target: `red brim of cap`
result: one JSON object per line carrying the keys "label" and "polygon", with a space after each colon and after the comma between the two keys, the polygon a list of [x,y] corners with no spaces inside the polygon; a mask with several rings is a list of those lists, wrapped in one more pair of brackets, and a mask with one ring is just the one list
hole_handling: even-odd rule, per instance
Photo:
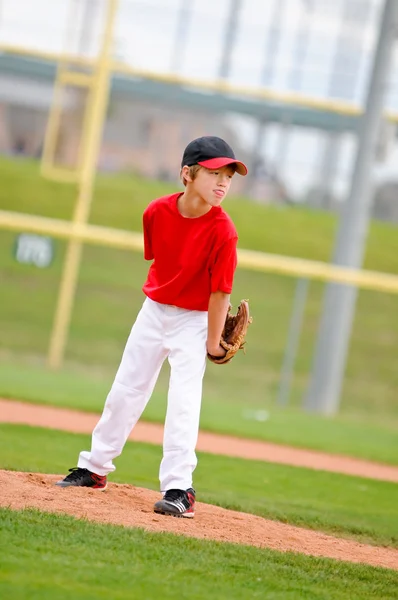
{"label": "red brim of cap", "polygon": [[214,170],[231,164],[235,164],[237,173],[243,176],[247,175],[248,171],[247,167],[243,162],[233,159],[226,157],[216,157],[218,158],[209,159],[204,161],[198,162],[198,164],[208,169]]}

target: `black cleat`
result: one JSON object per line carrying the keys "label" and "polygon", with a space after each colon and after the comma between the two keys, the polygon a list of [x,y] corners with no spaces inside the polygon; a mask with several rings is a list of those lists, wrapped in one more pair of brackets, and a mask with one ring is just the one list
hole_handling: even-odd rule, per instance
{"label": "black cleat", "polygon": [[192,487],[187,490],[174,489],[166,491],[162,499],[154,504],[154,510],[155,513],[173,516],[177,517],[192,518],[194,517],[195,500],[195,491]]}
{"label": "black cleat", "polygon": [[73,468],[69,470],[70,474],[66,476],[63,480],[56,482],[56,485],[60,487],[69,487],[73,486],[78,487],[89,487],[94,489],[105,490],[107,486],[107,477],[105,476],[98,475],[84,468]]}

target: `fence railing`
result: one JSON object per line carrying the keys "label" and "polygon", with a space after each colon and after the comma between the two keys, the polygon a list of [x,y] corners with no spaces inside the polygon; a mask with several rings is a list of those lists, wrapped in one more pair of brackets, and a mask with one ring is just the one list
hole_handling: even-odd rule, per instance
{"label": "fence railing", "polygon": [[[269,273],[277,273],[289,276],[354,285],[360,288],[398,294],[398,275],[368,270],[360,270],[339,266],[324,262],[279,255],[244,249],[238,249],[238,267]],[[0,210],[0,229],[15,231],[28,231],[61,239],[81,241],[85,243],[141,252],[143,248],[143,237],[140,233],[88,224],[81,224],[45,217]]]}

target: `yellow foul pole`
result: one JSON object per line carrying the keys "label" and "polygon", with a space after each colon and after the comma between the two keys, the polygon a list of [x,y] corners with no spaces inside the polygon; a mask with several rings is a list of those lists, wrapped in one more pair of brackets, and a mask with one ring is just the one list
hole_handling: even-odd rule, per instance
{"label": "yellow foul pole", "polygon": [[[82,142],[83,146],[81,169],[79,173],[79,190],[72,223],[77,226],[87,223],[91,206],[97,163],[101,142],[104,122],[108,103],[111,71],[111,56],[114,26],[118,5],[118,0],[108,0],[106,20],[100,53],[94,67],[85,117]],[[68,244],[52,332],[50,342],[48,356],[48,365],[55,370],[62,365],[69,327],[80,266],[82,250],[82,243],[77,240],[71,240]]]}

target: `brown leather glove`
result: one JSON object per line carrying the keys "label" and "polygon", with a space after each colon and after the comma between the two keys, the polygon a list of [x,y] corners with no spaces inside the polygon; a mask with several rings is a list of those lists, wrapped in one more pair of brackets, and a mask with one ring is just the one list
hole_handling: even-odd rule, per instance
{"label": "brown leather glove", "polygon": [[220,344],[226,351],[225,357],[217,357],[207,354],[208,359],[215,364],[226,364],[234,357],[238,350],[243,348],[245,343],[245,338],[249,324],[252,322],[252,318],[249,313],[249,307],[248,300],[241,300],[236,315],[231,314],[232,306],[230,305],[226,319],[220,342]]}

